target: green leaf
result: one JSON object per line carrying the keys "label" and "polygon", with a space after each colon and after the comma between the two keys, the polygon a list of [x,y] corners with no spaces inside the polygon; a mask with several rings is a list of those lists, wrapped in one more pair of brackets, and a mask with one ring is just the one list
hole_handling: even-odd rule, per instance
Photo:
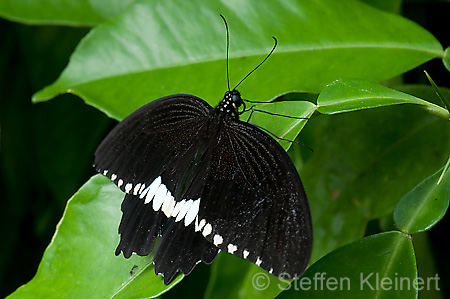
{"label": "green leaf", "polygon": [[[422,280],[418,279],[413,246],[407,235],[399,232],[388,232],[367,237],[335,250],[321,259],[309,268],[301,278],[292,282],[288,290],[283,292],[276,298],[390,298],[417,298],[418,292],[415,287],[424,287]],[[432,288],[438,281],[430,283]]]}
{"label": "green leaf", "polygon": [[325,88],[319,96],[317,101],[318,105],[318,112],[326,114],[333,114],[358,110],[381,107],[383,106],[403,104],[414,104],[419,105],[431,113],[448,121],[450,115],[448,110],[434,104],[408,94],[403,93],[383,86],[375,83],[354,79],[340,79],[335,81]]}
{"label": "green leaf", "polygon": [[122,12],[133,0],[67,0],[63,1],[55,0],[2,0],[0,3],[0,16],[7,19],[28,24],[49,25],[59,25],[82,26],[90,27],[116,16]]}
{"label": "green leaf", "polygon": [[450,173],[448,172],[444,175],[442,180],[439,181],[442,171],[442,169],[437,172],[422,182],[416,187],[404,196],[397,205],[394,211],[394,219],[399,229],[406,233],[411,234],[428,230],[436,224],[445,214],[449,206],[450,192]]}
{"label": "green leaf", "polygon": [[[45,101],[61,93],[70,92],[80,96],[87,102],[114,118],[121,119],[145,103],[165,95],[184,92],[197,95],[214,105],[220,101],[226,88],[225,65],[225,29],[219,14],[226,16],[230,29],[230,82],[232,87],[265,57],[273,45],[270,36],[276,36],[279,42],[276,50],[269,60],[240,86],[241,94],[250,100],[267,101],[285,93],[295,91],[318,92],[328,83],[340,77],[358,77],[375,81],[391,78],[435,57],[443,55],[441,45],[431,34],[414,23],[399,16],[381,11],[359,2],[350,0],[297,1],[288,0],[282,5],[273,1],[246,0],[227,5],[221,2],[195,0],[189,1],[170,0],[166,1],[135,1],[121,16],[95,28],[84,38],[75,51],[69,64],[56,82],[35,94],[33,101]],[[200,10],[202,18],[186,17],[197,15]]]}
{"label": "green leaf", "polygon": [[[365,232],[368,220],[366,211],[367,207],[361,207],[361,202],[355,201],[355,193],[350,196],[343,196],[333,200],[328,204],[324,204],[324,209],[319,217],[313,217],[314,247],[311,258],[311,262],[314,262],[322,256],[338,247],[351,242],[363,236]],[[308,201],[313,205],[318,205],[318,203],[313,203],[310,196]],[[353,193],[351,190],[346,192]]]}
{"label": "green leaf", "polygon": [[450,71],[450,47],[448,47],[447,49],[446,47],[443,58],[443,62],[448,71]]}
{"label": "green leaf", "polygon": [[170,289],[182,279],[182,274],[169,286],[165,286],[162,277],[155,275],[151,255],[144,257],[133,255],[130,259],[126,259],[122,256],[115,256],[114,251],[120,239],[117,230],[121,215],[120,206],[123,199],[123,193],[108,179],[100,175],[96,175],[89,180],[68,202],[62,218],[58,226],[51,242],[45,252],[35,276],[31,281],[19,288],[7,298],[132,298],[155,297]]}

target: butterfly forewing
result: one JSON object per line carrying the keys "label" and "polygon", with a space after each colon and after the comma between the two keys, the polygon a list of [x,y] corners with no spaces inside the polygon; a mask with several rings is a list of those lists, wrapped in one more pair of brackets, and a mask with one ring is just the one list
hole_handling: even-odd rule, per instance
{"label": "butterfly forewing", "polygon": [[205,122],[208,114],[212,107],[202,100],[193,96],[180,94],[166,97],[153,101],[137,110],[117,125],[99,146],[95,154],[95,165],[97,170],[110,178],[125,192],[142,191],[158,177],[167,172],[164,182],[173,191],[187,170],[185,167],[174,170],[169,167],[188,153],[198,152],[201,146],[198,134]]}

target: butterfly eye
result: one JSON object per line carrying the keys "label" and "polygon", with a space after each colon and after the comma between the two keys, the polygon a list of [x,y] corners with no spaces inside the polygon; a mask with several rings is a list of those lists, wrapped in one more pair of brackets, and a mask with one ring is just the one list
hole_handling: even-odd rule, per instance
{"label": "butterfly eye", "polygon": [[232,101],[235,106],[236,107],[240,107],[242,105],[243,101],[240,94],[237,90],[234,90],[231,92],[232,96]]}

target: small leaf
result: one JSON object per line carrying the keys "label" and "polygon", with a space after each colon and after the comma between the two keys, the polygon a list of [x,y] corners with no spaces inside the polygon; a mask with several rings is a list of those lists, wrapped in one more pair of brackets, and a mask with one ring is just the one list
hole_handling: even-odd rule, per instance
{"label": "small leaf", "polygon": [[[280,294],[277,298],[390,298],[417,298],[418,291],[416,290],[417,274],[414,251],[411,240],[405,234],[398,232],[388,232],[370,236],[342,247],[330,253],[311,266],[302,277],[292,282],[288,289]],[[419,282],[419,287],[423,286]]]}
{"label": "small leaf", "polygon": [[19,288],[7,298],[134,298],[155,297],[170,289],[182,279],[182,274],[169,286],[164,285],[162,277],[155,274],[152,262],[152,255],[141,257],[134,255],[129,259],[114,254],[115,248],[119,242],[118,227],[121,215],[120,206],[124,195],[110,180],[100,175],[96,175],[89,180],[68,202],[62,218],[51,241],[44,254],[35,277],[29,282]]}
{"label": "small leaf", "polygon": [[378,84],[356,79],[340,79],[333,82],[322,91],[317,100],[318,106],[318,112],[326,114],[333,114],[392,105],[405,104],[414,104],[419,105],[431,113],[447,120],[450,115],[448,110],[434,104],[408,94],[391,89]]}
{"label": "small leaf", "polygon": [[416,187],[404,196],[397,205],[394,211],[394,219],[399,229],[406,233],[411,234],[428,230],[436,224],[445,214],[449,206],[450,192],[450,172],[447,171],[442,180],[439,183],[439,179],[442,172],[442,169],[437,172],[422,182]]}

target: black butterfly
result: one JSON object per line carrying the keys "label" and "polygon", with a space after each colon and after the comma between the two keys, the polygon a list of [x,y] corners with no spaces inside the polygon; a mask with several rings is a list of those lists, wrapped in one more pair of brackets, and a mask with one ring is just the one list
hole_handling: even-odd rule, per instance
{"label": "black butterfly", "polygon": [[[312,247],[312,222],[305,192],[296,169],[283,148],[264,131],[247,122],[240,121],[238,109],[244,101],[236,89],[226,92],[222,101],[214,108],[200,98],[185,94],[175,94],[152,101],[135,111],[116,126],[102,142],[95,153],[95,165],[97,170],[107,176],[126,194],[122,206],[123,215],[119,229],[121,239],[115,255],[122,253],[128,259],[133,252],[144,257],[154,249],[153,260],[156,274],[163,274],[165,284],[171,283],[178,271],[188,275],[199,262],[212,263],[220,249],[252,262],[274,275],[286,273],[288,277],[300,276],[308,264]],[[153,249],[159,235],[159,243]]]}

